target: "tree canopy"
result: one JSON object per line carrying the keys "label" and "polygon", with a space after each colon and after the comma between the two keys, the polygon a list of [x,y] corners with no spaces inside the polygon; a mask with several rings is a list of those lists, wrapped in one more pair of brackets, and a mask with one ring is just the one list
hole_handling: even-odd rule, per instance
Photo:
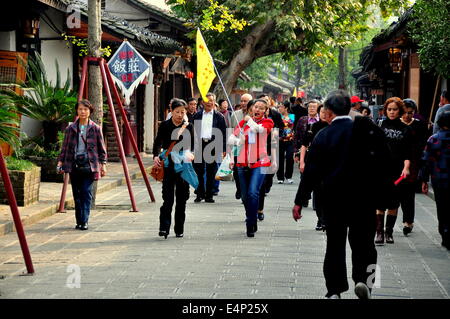
{"label": "tree canopy", "polygon": [[425,70],[434,72],[446,78],[450,78],[450,51],[448,45],[450,38],[450,6],[447,0],[417,0],[413,8],[413,17],[409,25],[411,29],[410,34],[412,38],[418,45],[418,52],[420,59],[420,64]]}
{"label": "tree canopy", "polygon": [[[347,46],[357,39],[358,35],[367,29],[367,20],[376,7],[380,7],[383,15],[397,14],[408,5],[409,0],[252,0],[169,0],[168,3],[177,14],[185,18],[191,27],[200,27],[213,57],[228,62],[222,72],[223,81],[228,92],[236,84],[239,74],[249,66],[256,59],[278,53],[287,58],[294,56],[308,56],[312,59],[325,56],[332,57],[331,49],[341,46]],[[217,28],[217,24],[222,20],[226,20],[230,17],[236,21],[246,22],[241,31],[236,28],[226,28],[227,23],[222,23],[222,27]],[[226,15],[218,6],[215,10],[210,10],[212,2],[227,9]]]}

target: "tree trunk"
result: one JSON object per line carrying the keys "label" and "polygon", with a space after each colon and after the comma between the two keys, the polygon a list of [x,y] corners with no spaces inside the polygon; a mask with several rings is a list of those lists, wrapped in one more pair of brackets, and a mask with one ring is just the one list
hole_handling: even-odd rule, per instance
{"label": "tree trunk", "polygon": [[[101,0],[88,0],[88,56],[95,57],[101,57],[100,47],[101,49],[101,37],[102,33],[101,26]],[[89,65],[88,70],[88,98],[95,109],[94,113],[90,118],[99,125],[102,126],[103,112],[102,79],[99,65]],[[90,208],[95,209],[96,201],[97,181],[94,181],[92,192],[93,196]]]}
{"label": "tree trunk", "polygon": [[347,88],[346,81],[347,67],[346,49],[343,47],[339,47],[339,73],[338,77],[339,89],[341,89],[346,90]]}
{"label": "tree trunk", "polygon": [[[101,36],[102,32],[101,27],[101,0],[88,0],[88,8],[89,12],[88,23],[88,55],[92,57],[101,57]],[[95,108],[95,112],[91,117],[92,120],[101,126],[103,117],[103,107],[102,84],[102,79],[99,65],[89,65],[88,75],[88,98]]]}
{"label": "tree trunk", "polygon": [[300,86],[300,82],[302,78],[303,74],[302,69],[302,63],[301,59],[297,56],[295,58],[297,68],[296,72],[295,81],[295,87],[297,91],[299,87]]}
{"label": "tree trunk", "polygon": [[[240,74],[257,58],[270,54],[271,50],[269,38],[269,34],[273,31],[275,25],[275,21],[268,21],[263,24],[256,25],[243,41],[243,44],[227,65],[222,69],[221,76],[224,87],[228,95],[229,95],[236,84]],[[213,92],[217,95],[217,99],[226,97],[219,81]]]}

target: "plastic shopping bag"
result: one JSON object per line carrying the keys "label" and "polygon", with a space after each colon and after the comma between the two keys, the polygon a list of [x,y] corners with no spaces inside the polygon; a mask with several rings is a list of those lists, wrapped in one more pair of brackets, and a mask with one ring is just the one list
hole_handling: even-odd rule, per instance
{"label": "plastic shopping bag", "polygon": [[228,180],[232,177],[233,171],[230,167],[231,159],[230,154],[227,153],[225,157],[222,161],[221,165],[219,167],[215,177],[216,180]]}

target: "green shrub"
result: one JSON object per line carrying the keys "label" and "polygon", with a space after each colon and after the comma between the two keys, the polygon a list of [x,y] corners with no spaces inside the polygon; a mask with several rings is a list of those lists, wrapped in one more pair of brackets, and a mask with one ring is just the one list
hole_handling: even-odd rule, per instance
{"label": "green shrub", "polygon": [[8,170],[16,170],[25,171],[33,169],[35,166],[36,165],[31,162],[26,160],[18,159],[14,157],[9,156],[7,157],[6,158],[6,163]]}

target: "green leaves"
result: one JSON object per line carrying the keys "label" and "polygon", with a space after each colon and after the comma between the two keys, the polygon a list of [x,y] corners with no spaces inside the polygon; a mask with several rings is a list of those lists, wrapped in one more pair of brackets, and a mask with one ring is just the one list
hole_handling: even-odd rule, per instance
{"label": "green leaves", "polygon": [[57,78],[55,86],[48,80],[45,68],[39,55],[36,55],[36,58],[29,59],[28,64],[27,75],[28,81],[19,87],[25,91],[24,95],[18,94],[12,90],[7,90],[3,92],[6,95],[14,102],[19,112],[31,118],[41,121],[50,121],[58,123],[63,123],[72,120],[74,116],[74,106],[77,100],[76,93],[70,89],[70,75],[68,71],[67,78],[63,86],[61,80],[58,62],[55,59]]}
{"label": "green leaves", "polygon": [[5,158],[7,167],[10,170],[14,170],[27,171],[33,169],[36,165],[33,163],[27,160],[20,159],[13,157],[9,156]]}
{"label": "green leaves", "polygon": [[[373,15],[375,9],[380,8],[386,16],[400,12],[408,5],[409,0],[239,0],[168,0],[167,3],[179,14],[188,21],[190,26],[204,28],[203,35],[214,58],[227,62],[231,65],[237,65],[246,66],[258,59],[279,53],[285,61],[293,57],[307,57],[314,66],[314,72],[324,73],[329,63],[334,57],[334,50],[339,47],[346,47],[359,40],[362,33],[368,29],[369,18]],[[244,19],[248,24],[240,31],[236,33],[228,28],[221,28],[219,33],[210,26],[224,18],[213,14],[214,7],[211,3],[227,8],[228,12],[237,20]],[[251,67],[247,71],[255,82],[265,77],[262,71],[267,69],[257,63],[255,68]],[[231,79],[229,85],[231,87],[241,70],[228,70],[226,65],[224,69],[224,83],[228,75]],[[273,23],[274,27],[265,29],[267,33],[259,32],[261,27]],[[325,72],[329,76],[335,71]]]}
{"label": "green leaves", "polygon": [[418,45],[418,51],[421,66],[424,70],[438,74],[446,78],[450,78],[450,52],[448,45],[450,38],[449,29],[450,31],[450,8],[447,0],[417,0],[413,10],[413,15],[411,21],[408,26],[410,29],[410,36]]}
{"label": "green leaves", "polygon": [[[219,54],[212,54],[218,58],[227,61],[234,55],[253,26],[271,20],[276,21],[276,32],[270,34],[270,40],[276,48],[266,51],[269,55],[274,51],[282,52],[286,55],[294,55],[301,51],[314,55],[318,47],[334,47],[345,46],[353,42],[366,27],[367,20],[377,6],[381,7],[385,14],[393,14],[407,6],[408,0],[263,0],[243,0],[239,1],[231,0],[169,0],[168,4],[176,8],[176,12],[184,17],[194,26],[199,26],[205,30],[204,35],[211,51]],[[228,20],[219,14],[219,8],[225,8],[230,15],[238,21],[245,21],[249,23],[240,31],[235,34],[236,29],[232,30],[228,28],[220,20]],[[223,43],[228,43],[225,49]]]}
{"label": "green leaves", "polygon": [[19,146],[20,144],[19,136],[20,132],[19,125],[19,117],[16,111],[16,108],[13,101],[8,96],[0,95],[0,142],[5,142],[9,144],[15,148]]}

